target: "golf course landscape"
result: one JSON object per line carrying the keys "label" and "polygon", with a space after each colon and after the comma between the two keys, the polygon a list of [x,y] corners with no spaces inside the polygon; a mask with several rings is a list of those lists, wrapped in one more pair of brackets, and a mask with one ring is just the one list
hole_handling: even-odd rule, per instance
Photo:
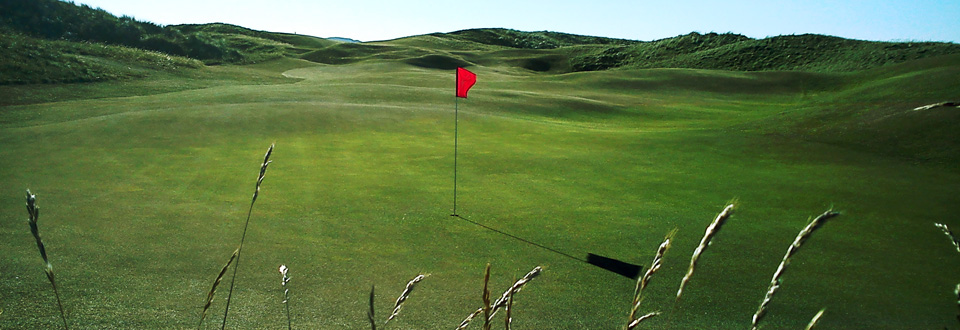
{"label": "golf course landscape", "polygon": [[[960,229],[960,44],[935,42],[874,42],[819,35],[795,35],[755,39],[735,34],[695,33],[646,42],[548,32],[478,29],[359,43],[253,30],[226,24],[158,26],[63,2],[40,0],[46,6],[0,10],[0,99],[0,329],[110,329],[219,329],[231,294],[226,328],[237,329],[370,329],[371,300],[379,329],[453,329],[481,306],[486,264],[493,299],[538,265],[543,271],[515,294],[510,313],[514,329],[623,329],[628,323],[637,281],[585,262],[590,253],[649,268],[665,236],[672,244],[644,292],[638,315],[660,311],[634,329],[748,329],[790,244],[811,220],[829,209],[840,213],[817,228],[791,259],[758,329],[802,329],[824,308],[816,329],[959,329],[960,251],[934,222]],[[60,26],[69,35],[11,12],[58,11],[138,36],[129,42],[65,21]],[[707,227],[729,203],[735,208],[699,259],[681,298],[676,293]],[[27,188],[37,197],[39,233],[56,277],[56,296],[46,275],[24,206]],[[230,265],[201,324],[208,292],[245,234],[241,258]],[[456,67],[477,73],[468,98],[454,97]],[[424,273],[396,318],[384,324],[407,282]],[[454,218],[454,139],[457,143],[457,214]],[[266,150],[273,144],[271,163],[257,183]],[[280,264],[288,266],[290,282],[281,286]],[[502,309],[493,320],[493,328],[505,327]],[[475,319],[468,328],[481,329],[484,321]]]}

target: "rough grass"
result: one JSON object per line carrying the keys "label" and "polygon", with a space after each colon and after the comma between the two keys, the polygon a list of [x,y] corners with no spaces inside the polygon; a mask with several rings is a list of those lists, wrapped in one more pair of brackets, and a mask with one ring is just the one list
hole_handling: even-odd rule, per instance
{"label": "rough grass", "polygon": [[[490,287],[507,287],[533,265],[543,265],[546,275],[514,301],[514,328],[607,329],[623,325],[635,283],[620,276],[492,233],[449,216],[452,168],[452,73],[388,60],[368,60],[344,66],[318,65],[285,71],[302,80],[294,84],[242,85],[224,77],[220,86],[141,96],[94,99],[61,98],[49,103],[0,107],[0,197],[0,213],[19,220],[24,187],[44,192],[44,237],[56,264],[67,315],[76,328],[183,328],[195,325],[211,281],[234,248],[263,144],[275,141],[285,151],[274,155],[268,187],[259,196],[257,221],[251,223],[237,293],[243,297],[231,306],[230,324],[248,329],[281,324],[286,320],[277,297],[276,265],[282,262],[296,271],[297,308],[290,310],[298,328],[364,328],[370,283],[387,288],[402,288],[409,274],[431,272],[430,285],[417,288],[418,303],[405,306],[396,328],[450,328],[475,309],[480,265],[493,262]],[[955,98],[950,76],[934,75],[922,94],[912,94],[913,73],[930,74],[957,65],[954,59],[849,74],[759,73],[674,69],[654,70],[624,69],[563,75],[529,74],[502,66],[473,68],[481,79],[460,106],[460,214],[571,254],[595,253],[641,264],[651,261],[662,234],[676,228],[672,250],[657,274],[658,284],[681,278],[707,221],[734,196],[740,201],[736,221],[726,225],[702,260],[682,302],[674,307],[675,285],[652,285],[644,290],[644,309],[666,312],[642,324],[650,329],[745,329],[770,279],[768,275],[809,214],[833,206],[846,214],[793,259],[791,272],[765,320],[765,328],[802,328],[821,307],[829,308],[817,328],[940,328],[955,324],[956,259],[930,221],[942,221],[954,228],[960,172],[921,158],[904,158],[860,146],[869,135],[847,135],[844,145],[807,139],[831,124],[855,129],[878,110]],[[21,220],[0,222],[0,249],[6,253],[0,268],[0,328],[46,328],[60,323],[58,312],[36,301],[49,301],[46,279],[36,271],[36,252]],[[845,114],[845,121],[816,122],[810,119],[834,109],[856,108],[865,99],[879,106]],[[908,151],[926,148],[931,131],[911,131],[900,136]],[[111,85],[98,83],[89,88],[110,94]],[[394,302],[383,299],[376,308],[388,311]],[[885,93],[903,88],[893,99]]]}
{"label": "rough grass", "polygon": [[144,77],[157,71],[164,72],[197,69],[203,66],[201,62],[187,58],[119,46],[38,39],[15,33],[2,33],[0,40],[0,85],[15,84],[64,83],[91,82]]}

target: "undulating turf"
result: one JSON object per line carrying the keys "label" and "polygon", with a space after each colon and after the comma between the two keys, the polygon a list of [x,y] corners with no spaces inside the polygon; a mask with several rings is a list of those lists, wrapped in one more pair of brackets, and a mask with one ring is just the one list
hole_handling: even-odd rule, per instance
{"label": "undulating turf", "polygon": [[[23,195],[29,187],[43,210],[40,224],[71,328],[189,328],[195,326],[213,280],[237,244],[264,150],[277,143],[251,220],[228,322],[234,328],[281,328],[286,321],[277,266],[289,266],[290,312],[294,328],[365,328],[369,287],[375,283],[377,311],[388,311],[410,277],[428,272],[390,329],[451,329],[480,305],[484,265],[491,263],[490,287],[497,293],[536,265],[545,271],[516,296],[513,313],[515,329],[615,329],[626,324],[635,282],[593,266],[501,235],[448,215],[452,212],[454,128],[453,72],[408,64],[404,59],[373,58],[342,65],[287,63],[205,69],[209,76],[149,77],[135,82],[147,85],[178,81],[187,87],[136,93],[106,82],[83,86],[101,99],[58,93],[50,102],[0,106],[0,252],[0,328],[54,328],[61,322],[27,226]],[[664,314],[641,325],[648,329],[746,329],[784,252],[811,217],[831,208],[843,213],[817,232],[796,255],[761,328],[801,328],[822,308],[828,308],[817,329],[887,329],[956,327],[955,289],[960,261],[934,221],[960,228],[957,159],[957,108],[936,108],[924,113],[910,112],[914,107],[956,97],[957,56],[854,73],[740,72],[681,69],[620,69],[559,75],[537,74],[505,66],[473,66],[480,81],[459,104],[459,215],[577,257],[593,253],[647,266],[666,233],[679,229],[661,270],[646,290],[641,313],[659,309]],[[692,253],[709,222],[734,198],[738,207],[701,259],[680,303],[673,300]],[[218,326],[226,295],[221,286],[206,322]],[[241,75],[273,77],[284,84],[247,85]]]}

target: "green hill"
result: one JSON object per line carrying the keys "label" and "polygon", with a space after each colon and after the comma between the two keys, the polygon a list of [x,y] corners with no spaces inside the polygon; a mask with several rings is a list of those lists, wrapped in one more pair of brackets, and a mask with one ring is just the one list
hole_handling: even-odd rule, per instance
{"label": "green hill", "polygon": [[[515,56],[519,50],[542,50],[538,52],[527,52],[550,60],[540,60],[552,68],[563,67],[562,71],[537,69],[544,66],[521,61],[514,64],[535,71],[569,72],[602,70],[620,67],[645,68],[686,68],[743,71],[785,71],[846,72],[874,68],[929,57],[960,53],[960,44],[929,42],[880,42],[853,40],[813,34],[770,37],[762,39],[754,39],[731,33],[720,34],[714,33],[705,34],[695,33],[649,42],[587,37],[544,32],[523,32],[499,29],[477,29],[394,40],[386,43],[436,49],[481,52],[491,58],[500,58],[503,51]],[[485,58],[475,58],[470,62],[483,63]]]}
{"label": "green hill", "polygon": [[39,39],[18,34],[0,33],[0,85],[11,84],[62,83],[91,82],[144,77],[154,72],[175,72],[186,69],[196,69],[204,66],[200,61],[187,58],[120,46]]}
{"label": "green hill", "polygon": [[202,60],[207,64],[218,64],[225,63],[244,64],[255,63],[287,56],[292,56],[320,47],[335,43],[321,38],[257,31],[227,24],[179,25],[160,26],[149,22],[142,22],[127,16],[117,17],[103,10],[56,0],[21,1],[17,0],[0,0],[0,28],[9,33],[19,33],[37,38],[81,42],[94,42],[143,49]]}
{"label": "green hill", "polygon": [[950,43],[928,42],[879,42],[854,40],[814,34],[781,36],[758,39],[752,39],[741,36],[726,34],[710,34],[704,35],[694,33],[678,37],[635,46],[624,50],[624,59],[615,65],[643,68],[670,67],[746,71],[784,71],[845,72],[874,68],[929,57],[960,53],[960,45]]}

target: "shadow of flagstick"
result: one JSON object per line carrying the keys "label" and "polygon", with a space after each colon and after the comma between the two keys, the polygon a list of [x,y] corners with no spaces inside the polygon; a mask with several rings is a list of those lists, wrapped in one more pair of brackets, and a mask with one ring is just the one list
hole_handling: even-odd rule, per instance
{"label": "shadow of flagstick", "polygon": [[580,258],[558,250],[529,240],[488,226],[479,222],[469,219],[458,214],[452,214],[451,216],[483,228],[511,238],[563,256],[573,260],[589,264],[620,275],[631,279],[636,280],[642,270],[642,266],[632,264],[615,259],[598,255],[591,253],[587,253],[587,258]]}

